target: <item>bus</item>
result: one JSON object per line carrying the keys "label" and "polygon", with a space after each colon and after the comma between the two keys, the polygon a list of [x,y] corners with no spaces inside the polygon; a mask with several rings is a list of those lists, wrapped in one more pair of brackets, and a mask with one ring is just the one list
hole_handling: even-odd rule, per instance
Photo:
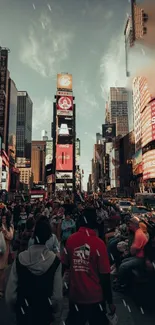
{"label": "bus", "polygon": [[38,188],[32,188],[29,193],[30,195],[30,202],[33,202],[37,200],[42,201],[46,200],[47,198],[47,191],[45,189],[37,187]]}

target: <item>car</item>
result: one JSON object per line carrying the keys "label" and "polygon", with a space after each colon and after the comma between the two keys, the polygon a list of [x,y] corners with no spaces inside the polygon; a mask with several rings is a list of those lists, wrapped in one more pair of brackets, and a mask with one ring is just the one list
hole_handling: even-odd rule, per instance
{"label": "car", "polygon": [[149,209],[146,208],[148,207],[142,206],[135,206],[137,205],[131,207],[131,213],[133,217],[133,215],[136,216],[143,216],[148,215],[148,216],[150,215],[151,217],[152,213]]}
{"label": "car", "polygon": [[123,212],[130,211],[132,206],[131,202],[127,201],[119,201],[117,205],[118,209],[119,207],[120,212]]}

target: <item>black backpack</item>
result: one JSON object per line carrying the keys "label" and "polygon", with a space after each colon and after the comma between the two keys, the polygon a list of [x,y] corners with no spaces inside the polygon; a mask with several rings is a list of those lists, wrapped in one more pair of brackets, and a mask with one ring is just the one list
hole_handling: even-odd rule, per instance
{"label": "black backpack", "polygon": [[18,256],[16,260],[16,265],[18,280],[17,296],[16,311],[17,325],[49,325],[53,320],[53,313],[56,306],[54,306],[52,301],[54,280],[54,276],[57,269],[60,264],[60,261],[57,256],[56,256],[54,261],[50,268],[44,274],[40,275],[36,275],[29,271],[27,267],[22,265],[19,261]]}

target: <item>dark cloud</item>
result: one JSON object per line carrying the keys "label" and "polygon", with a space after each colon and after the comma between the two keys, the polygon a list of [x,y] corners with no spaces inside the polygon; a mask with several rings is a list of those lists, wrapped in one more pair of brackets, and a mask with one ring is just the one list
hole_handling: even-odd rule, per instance
{"label": "dark cloud", "polygon": [[[1,0],[0,23],[2,45],[8,46],[11,50],[10,59],[10,68],[11,74],[19,89],[26,89],[30,94],[34,103],[33,138],[39,137],[42,129],[46,129],[50,130],[50,120],[52,117],[52,103],[56,89],[56,72],[67,71],[73,74],[74,93],[76,98],[77,108],[77,135],[81,138],[82,152],[82,163],[88,165],[93,155],[93,148],[95,133],[99,131],[99,127],[104,121],[104,104],[103,87],[107,93],[109,87],[116,83],[119,77],[119,73],[114,73],[117,63],[117,69],[119,72],[119,64],[123,75],[123,54],[120,49],[124,47],[124,41],[121,37],[121,27],[123,29],[124,22],[129,5],[128,1],[120,0],[116,1],[112,0],[81,0],[77,1],[67,0],[52,1],[38,0],[32,1],[16,0],[12,1],[8,0]],[[114,56],[116,49],[116,37],[120,46],[118,50],[122,57],[122,61]]]}

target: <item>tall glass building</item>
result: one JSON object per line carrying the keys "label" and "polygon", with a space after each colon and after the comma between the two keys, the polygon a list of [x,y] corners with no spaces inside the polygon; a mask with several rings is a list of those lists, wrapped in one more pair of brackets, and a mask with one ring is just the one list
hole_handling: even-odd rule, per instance
{"label": "tall glass building", "polygon": [[10,156],[10,151],[13,159],[15,159],[16,153],[16,137],[17,119],[17,96],[18,92],[15,84],[13,80],[10,77],[9,82],[9,108],[8,115],[9,113],[8,126],[8,152]]}
{"label": "tall glass building", "polygon": [[32,114],[33,104],[31,99],[26,91],[20,91],[18,92],[17,103],[17,120],[16,141],[16,157],[19,158],[25,158],[23,159],[22,160],[22,165],[25,160],[25,166],[21,167],[27,167],[27,168],[31,167],[31,152],[32,132]]}

